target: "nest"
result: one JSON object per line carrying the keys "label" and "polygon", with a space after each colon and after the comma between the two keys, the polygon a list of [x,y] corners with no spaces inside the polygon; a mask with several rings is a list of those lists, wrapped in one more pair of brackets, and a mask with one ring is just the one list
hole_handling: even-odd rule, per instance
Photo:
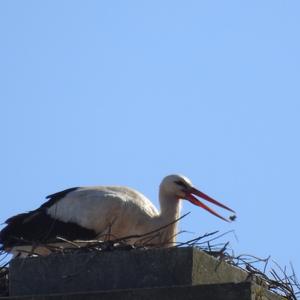
{"label": "nest", "polygon": [[[156,230],[140,235],[133,235],[120,238],[114,238],[108,234],[102,237],[101,241],[97,240],[87,241],[69,241],[61,237],[57,237],[57,242],[63,242],[65,246],[45,245],[38,245],[47,248],[50,254],[54,253],[57,254],[93,252],[114,251],[129,251],[133,249],[142,250],[152,248],[175,247],[173,248],[186,247],[194,247],[199,249],[216,258],[221,262],[225,262],[242,270],[248,273],[248,279],[253,281],[259,284],[268,290],[289,300],[297,300],[300,293],[300,284],[297,278],[292,265],[282,268],[275,261],[271,260],[270,256],[266,258],[261,258],[248,254],[235,255],[228,242],[222,242],[225,236],[226,236],[234,231],[222,233],[216,231],[199,236],[191,240],[174,244],[166,243],[158,245],[150,243],[157,238],[169,224]],[[8,271],[7,252],[0,255],[4,257],[0,261],[2,265],[0,268],[0,296],[8,296]],[[27,252],[27,256],[37,256],[35,250],[37,245],[32,245],[32,251]],[[133,244],[128,242],[133,240],[137,241]]]}

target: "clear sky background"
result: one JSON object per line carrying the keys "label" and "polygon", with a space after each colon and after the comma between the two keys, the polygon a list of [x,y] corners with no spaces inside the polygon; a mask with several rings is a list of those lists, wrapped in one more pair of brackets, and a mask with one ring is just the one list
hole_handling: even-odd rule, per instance
{"label": "clear sky background", "polygon": [[4,1],[0,1],[0,128],[1,136],[0,159],[1,204],[0,217],[1,222],[11,215],[36,208],[43,202],[46,195],[72,186],[113,184],[131,186],[143,192],[158,206],[158,186],[163,176],[172,173],[181,173],[189,177],[198,188],[238,211],[237,222],[228,224],[186,202],[182,212],[193,212],[181,222],[180,228],[194,233],[182,235],[179,239],[184,240],[215,230],[225,231],[234,230],[238,241],[232,236],[228,236],[236,253],[248,253],[263,257],[269,254],[283,266],[292,261],[300,277],[299,208],[300,143],[299,139],[300,113],[300,1],[125,1]]}

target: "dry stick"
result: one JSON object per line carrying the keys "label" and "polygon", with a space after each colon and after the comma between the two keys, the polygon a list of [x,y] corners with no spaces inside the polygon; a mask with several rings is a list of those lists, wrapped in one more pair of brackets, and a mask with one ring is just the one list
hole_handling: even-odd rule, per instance
{"label": "dry stick", "polygon": [[[228,231],[213,238],[208,241],[211,242],[226,235],[230,233],[234,233],[234,230],[229,230],[231,231]],[[203,243],[205,243],[204,241]]]}
{"label": "dry stick", "polygon": [[283,269],[279,266],[277,262],[273,261],[278,268],[282,273],[284,276],[284,278],[280,279],[279,275],[278,275],[274,269],[273,268],[273,272],[275,275],[277,279],[278,277],[278,282],[279,282],[284,285],[284,286],[288,291],[290,294],[294,294],[294,288],[292,282],[291,284],[290,276],[287,276],[286,271],[286,267]]}
{"label": "dry stick", "polygon": [[[140,240],[137,240],[134,244],[135,246],[142,247],[152,246],[154,244],[150,244],[150,242],[154,240],[154,239],[159,237],[160,236],[160,232],[156,232],[158,233],[152,235],[149,237],[145,237]],[[160,244],[159,247],[160,247],[164,244]],[[143,246],[140,246],[141,245]]]}
{"label": "dry stick", "polygon": [[211,233],[207,233],[202,236],[200,236],[191,240],[189,240],[189,241],[178,244],[176,247],[180,247],[185,245],[189,245],[193,243],[194,242],[198,242],[200,240],[209,236],[211,236],[219,232],[220,231],[215,231]]}
{"label": "dry stick", "polygon": [[71,245],[75,246],[77,248],[81,248],[81,246],[80,246],[74,242],[68,240],[64,238],[58,236],[55,238]]}
{"label": "dry stick", "polygon": [[136,235],[124,236],[126,237],[119,238],[113,241],[116,243],[120,241],[122,241],[130,239],[141,238],[160,231],[177,222],[183,218],[190,214],[190,212],[187,213],[171,222],[161,227],[154,230],[148,232],[144,234]]}
{"label": "dry stick", "polygon": [[296,295],[300,294],[300,284],[295,273],[294,268],[291,262],[290,263],[290,267],[292,271],[292,282],[294,286],[298,289],[298,292],[295,292]]}
{"label": "dry stick", "polygon": [[287,299],[291,299],[296,300],[296,294],[293,288],[293,286],[289,279],[289,278],[286,273],[286,269],[284,270],[278,266],[283,273],[284,271],[284,275],[287,280],[282,279],[278,274],[273,268],[270,271],[271,276],[272,274],[273,279],[268,277],[267,275],[261,272],[261,271],[250,264],[246,262],[246,270],[248,271],[249,275],[253,275],[257,276],[263,280],[268,285],[269,289],[270,290],[279,295],[284,295]]}
{"label": "dry stick", "polygon": [[[190,212],[189,212],[185,214],[171,222],[161,227],[143,234],[135,235],[124,236],[124,237],[113,239],[115,240],[110,240],[111,244],[116,244],[120,242],[124,242],[130,239],[140,239],[144,237],[146,237],[152,234],[157,234],[164,229],[179,221],[180,220],[190,214]],[[96,241],[96,243],[100,244],[105,242],[100,241]],[[70,241],[68,241],[71,245],[73,243]],[[89,241],[84,241],[85,243],[89,243]],[[63,239],[66,243],[67,241],[66,239]]]}
{"label": "dry stick", "polygon": [[[177,248],[180,243],[174,242],[170,242],[173,238],[179,236],[181,234],[187,232],[183,230],[182,230],[176,233],[168,239],[169,240],[165,242],[160,244],[160,247],[161,246],[165,246],[168,245],[173,244],[172,248]],[[159,247],[159,245],[157,246],[158,247]]]}

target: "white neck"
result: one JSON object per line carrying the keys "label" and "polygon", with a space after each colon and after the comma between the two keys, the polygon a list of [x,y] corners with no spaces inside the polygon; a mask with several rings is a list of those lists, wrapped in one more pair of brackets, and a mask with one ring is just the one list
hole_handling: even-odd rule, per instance
{"label": "white neck", "polygon": [[159,243],[164,247],[169,247],[175,245],[177,230],[177,222],[173,222],[180,217],[181,203],[180,199],[174,195],[167,194],[160,190],[159,196],[160,206],[161,211],[157,218],[156,217],[155,224],[156,228],[160,228],[164,226],[169,225],[160,232]]}

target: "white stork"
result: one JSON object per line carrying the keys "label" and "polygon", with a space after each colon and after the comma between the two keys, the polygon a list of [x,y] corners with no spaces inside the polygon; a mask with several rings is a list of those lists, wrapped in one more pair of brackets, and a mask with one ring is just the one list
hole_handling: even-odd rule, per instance
{"label": "white stork", "polygon": [[[127,187],[113,186],[78,187],[69,189],[47,196],[48,201],[35,210],[13,216],[6,221],[6,225],[0,233],[0,241],[3,250],[16,254],[26,246],[48,244],[57,242],[57,236],[72,241],[98,239],[109,233],[113,238],[120,238],[133,235],[142,235],[148,232],[164,227],[160,234],[151,241],[152,245],[166,247],[174,245],[177,231],[177,225],[175,221],[180,217],[181,199],[185,199],[224,220],[229,221],[194,197],[197,196],[234,213],[232,209],[222,204],[196,189],[187,177],[179,175],[169,175],[162,180],[159,190],[160,213],[155,207],[145,196],[137,191]],[[137,241],[133,238],[128,242],[132,244]],[[40,254],[49,254],[40,250]]]}

